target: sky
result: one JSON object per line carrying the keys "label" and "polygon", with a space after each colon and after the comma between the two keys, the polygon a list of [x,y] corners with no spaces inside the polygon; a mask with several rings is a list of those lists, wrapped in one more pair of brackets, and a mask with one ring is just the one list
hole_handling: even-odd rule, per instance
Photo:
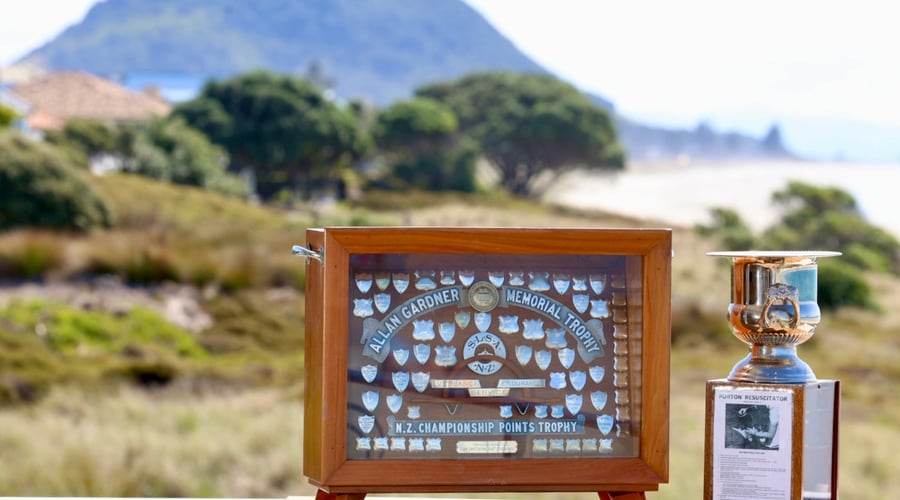
{"label": "sky", "polygon": [[[558,76],[585,90],[610,98],[622,115],[656,125],[693,128],[703,120],[718,131],[738,131],[760,137],[777,122],[789,147],[815,158],[900,163],[900,66],[896,52],[900,45],[900,30],[894,28],[900,7],[887,0],[777,0],[732,1],[704,0],[465,0],[530,57]],[[96,0],[0,0],[0,65],[8,64],[80,20]]]}

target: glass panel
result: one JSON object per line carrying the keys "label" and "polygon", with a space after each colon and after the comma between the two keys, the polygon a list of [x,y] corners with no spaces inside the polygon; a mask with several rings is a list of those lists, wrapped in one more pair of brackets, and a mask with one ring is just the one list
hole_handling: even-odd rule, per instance
{"label": "glass panel", "polygon": [[639,448],[639,396],[639,344],[640,310],[638,302],[641,296],[640,257],[615,255],[558,255],[350,254],[347,459],[496,459],[637,457]]}

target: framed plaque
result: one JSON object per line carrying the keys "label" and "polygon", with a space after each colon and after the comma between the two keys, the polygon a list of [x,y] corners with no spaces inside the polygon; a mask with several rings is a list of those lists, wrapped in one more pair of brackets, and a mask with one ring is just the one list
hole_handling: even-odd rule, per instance
{"label": "framed plaque", "polygon": [[308,251],[307,290],[304,473],[312,483],[329,492],[552,491],[654,491],[668,476],[668,445],[671,243],[670,230],[427,228],[314,228],[307,232]]}

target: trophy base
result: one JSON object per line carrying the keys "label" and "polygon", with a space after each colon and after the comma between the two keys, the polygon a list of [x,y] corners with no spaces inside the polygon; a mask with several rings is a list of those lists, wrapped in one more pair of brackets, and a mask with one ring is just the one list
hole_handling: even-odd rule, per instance
{"label": "trophy base", "polygon": [[759,384],[710,379],[706,388],[706,426],[704,472],[704,500],[788,499],[793,500],[837,500],[838,484],[838,443],[840,386],[837,380],[824,380],[803,384]]}
{"label": "trophy base", "polygon": [[816,381],[816,377],[810,366],[798,357],[795,345],[752,345],[750,353],[735,365],[729,375],[727,380],[735,382],[801,384]]}

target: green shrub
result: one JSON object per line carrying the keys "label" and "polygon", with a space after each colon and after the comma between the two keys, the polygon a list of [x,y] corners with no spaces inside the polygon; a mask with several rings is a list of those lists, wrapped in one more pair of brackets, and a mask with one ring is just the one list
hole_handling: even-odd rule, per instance
{"label": "green shrub", "polygon": [[827,259],[820,262],[818,266],[818,303],[822,309],[837,309],[841,307],[857,307],[872,310],[878,310],[878,306],[873,297],[872,290],[857,268],[838,259]]}
{"label": "green shrub", "polygon": [[70,164],[51,146],[33,141],[16,132],[2,132],[0,136],[0,200],[4,200],[0,208],[0,229],[20,227],[38,227],[84,231],[99,227],[109,227],[112,223],[112,215],[109,205],[92,186],[85,174]]}

